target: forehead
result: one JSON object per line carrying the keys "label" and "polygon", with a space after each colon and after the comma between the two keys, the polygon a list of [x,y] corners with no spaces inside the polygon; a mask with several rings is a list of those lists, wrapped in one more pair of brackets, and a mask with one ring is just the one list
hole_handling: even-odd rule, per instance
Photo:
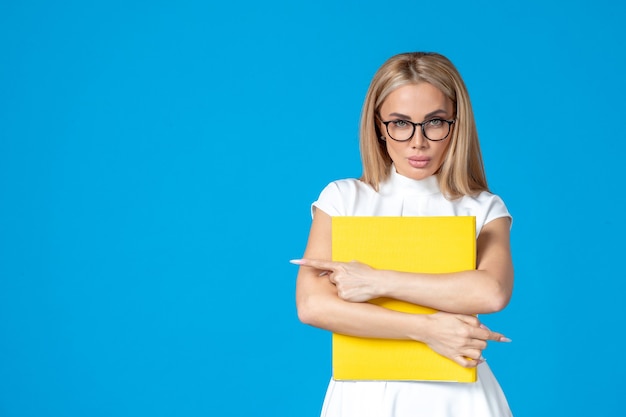
{"label": "forehead", "polygon": [[399,87],[391,92],[385,99],[380,108],[381,114],[387,114],[396,112],[411,115],[421,116],[437,110],[452,111],[452,101],[446,97],[443,92],[431,84],[423,82],[418,84],[410,84]]}

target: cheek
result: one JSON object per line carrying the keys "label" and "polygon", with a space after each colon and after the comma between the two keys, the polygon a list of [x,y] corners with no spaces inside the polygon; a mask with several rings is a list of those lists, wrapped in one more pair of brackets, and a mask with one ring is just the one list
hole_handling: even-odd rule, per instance
{"label": "cheek", "polygon": [[398,144],[389,139],[385,142],[386,149],[389,156],[393,159],[395,159],[395,157],[398,153],[397,144],[398,146]]}
{"label": "cheek", "polygon": [[439,167],[443,164],[443,160],[444,161],[449,149],[449,141],[446,141],[446,142],[438,151]]}

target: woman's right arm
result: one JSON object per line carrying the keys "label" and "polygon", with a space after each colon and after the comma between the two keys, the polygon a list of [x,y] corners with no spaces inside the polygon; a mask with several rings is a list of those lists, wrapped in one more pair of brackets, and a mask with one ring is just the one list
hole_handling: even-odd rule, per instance
{"label": "woman's right arm", "polygon": [[[296,288],[296,300],[299,319],[304,323],[333,332],[354,336],[362,337],[417,340],[428,344],[432,349],[466,367],[477,366],[487,340],[500,340],[502,336],[483,327],[476,317],[442,312],[431,315],[411,314],[394,311],[365,302],[361,303],[345,301],[338,296],[336,288],[326,276],[319,276],[324,271],[303,266],[299,269]],[[331,260],[331,216],[316,208],[304,257],[311,259]]]}
{"label": "woman's right arm", "polygon": [[[325,276],[319,276],[323,271],[308,267],[300,267],[298,274],[296,289],[296,300],[299,319],[304,323],[333,332],[363,337],[399,339],[411,339],[408,329],[418,325],[419,317],[382,308],[369,303],[354,303],[343,300],[338,296],[336,287]],[[309,258],[331,260],[331,216],[316,208],[304,257]]]}

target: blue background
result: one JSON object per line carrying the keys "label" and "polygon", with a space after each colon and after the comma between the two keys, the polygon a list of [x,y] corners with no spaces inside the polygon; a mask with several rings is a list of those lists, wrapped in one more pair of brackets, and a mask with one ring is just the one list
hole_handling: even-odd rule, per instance
{"label": "blue background", "polygon": [[515,416],[568,415],[610,415],[622,407],[621,390],[613,381],[623,378],[624,281],[623,254],[625,232],[623,155],[626,84],[625,12],[618,2],[427,2],[319,1],[147,2],[135,1],[45,2],[4,0],[0,5],[0,416],[299,416],[318,416],[330,371],[329,333],[298,323],[294,302],[295,267],[287,262],[302,255],[310,222],[309,205],[328,181],[361,175],[357,141],[359,111],[371,76],[384,60],[397,52],[433,50],[449,56],[464,76],[473,101],[490,185],[506,202],[515,219],[512,238],[516,271],[515,294],[507,310],[482,319],[514,340],[511,344],[491,345],[485,353],[507,395]]}

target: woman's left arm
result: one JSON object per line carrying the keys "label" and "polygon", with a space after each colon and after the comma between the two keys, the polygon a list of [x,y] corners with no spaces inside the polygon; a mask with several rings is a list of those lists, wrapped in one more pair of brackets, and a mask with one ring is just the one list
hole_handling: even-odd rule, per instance
{"label": "woman's left arm", "polygon": [[386,270],[376,270],[358,262],[345,263],[304,259],[301,264],[327,270],[328,279],[336,285],[340,297],[348,301],[361,302],[380,297],[388,297],[432,308],[441,311],[464,314],[483,314],[496,312],[505,308],[511,297],[513,285],[513,269],[510,245],[510,218],[503,216],[484,225],[477,240],[477,269],[473,270],[442,274],[433,274],[411,273]]}

